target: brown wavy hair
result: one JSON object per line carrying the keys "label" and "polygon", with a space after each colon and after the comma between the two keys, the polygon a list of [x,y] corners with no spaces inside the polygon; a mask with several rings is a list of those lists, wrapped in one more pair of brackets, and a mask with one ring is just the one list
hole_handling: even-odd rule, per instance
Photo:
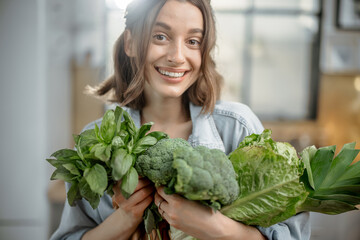
{"label": "brown wavy hair", "polygon": [[[127,106],[139,110],[143,108],[145,104],[144,92],[145,78],[145,67],[146,55],[150,40],[152,28],[159,12],[167,0],[133,0],[128,6],[125,14],[126,24],[125,31],[120,35],[115,44],[113,57],[114,59],[114,74],[98,86],[94,88],[89,88],[91,93],[101,97],[105,97],[107,101],[120,103],[123,106]],[[183,98],[186,103],[190,101],[194,104],[202,107],[202,113],[211,112],[214,108],[217,99],[219,99],[223,78],[216,70],[216,66],[212,56],[212,52],[216,43],[216,33],[214,16],[213,11],[210,5],[210,0],[176,0],[183,2],[189,2],[200,9],[203,15],[204,29],[204,34],[201,46],[202,62],[198,79],[195,82],[184,94]],[[134,57],[128,57],[124,49],[126,29],[131,32],[132,46],[134,46]]]}

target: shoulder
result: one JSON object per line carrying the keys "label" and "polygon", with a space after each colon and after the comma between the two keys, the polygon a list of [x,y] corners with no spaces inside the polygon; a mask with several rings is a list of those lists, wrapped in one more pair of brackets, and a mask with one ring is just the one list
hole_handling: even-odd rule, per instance
{"label": "shoulder", "polygon": [[249,107],[244,104],[224,101],[218,101],[215,106],[213,112],[210,114],[201,114],[201,106],[190,105],[190,111],[193,124],[193,131],[190,139],[194,145],[203,145],[212,148],[217,148],[222,150],[227,154],[234,150],[245,137],[254,133],[258,134],[263,131],[263,127],[260,121]]}
{"label": "shoulder", "polygon": [[214,110],[212,114],[215,121],[217,120],[222,123],[227,122],[231,122],[234,124],[239,124],[243,127],[250,133],[259,133],[263,131],[263,127],[260,121],[253,111],[246,105],[241,103],[236,102],[224,101],[218,101],[215,106]]}

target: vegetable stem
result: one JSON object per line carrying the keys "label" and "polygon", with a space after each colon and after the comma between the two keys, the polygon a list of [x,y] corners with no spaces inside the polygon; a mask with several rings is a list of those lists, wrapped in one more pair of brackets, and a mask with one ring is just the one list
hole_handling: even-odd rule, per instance
{"label": "vegetable stem", "polygon": [[162,240],[162,238],[158,227],[156,230],[156,231],[159,238],[159,240]]}

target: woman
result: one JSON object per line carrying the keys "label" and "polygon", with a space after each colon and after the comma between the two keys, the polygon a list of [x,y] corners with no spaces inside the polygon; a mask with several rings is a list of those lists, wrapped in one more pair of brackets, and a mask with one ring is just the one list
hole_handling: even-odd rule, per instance
{"label": "woman", "polygon": [[[216,71],[211,52],[215,44],[215,25],[209,0],[134,0],[128,7],[126,17],[126,28],[115,45],[115,74],[96,89],[96,94],[112,100],[124,106],[138,126],[151,121],[155,123],[150,131],[164,131],[172,138],[182,138],[188,140],[193,146],[198,145],[221,149],[227,154],[235,149],[246,135],[262,132],[263,128],[256,116],[245,105],[227,102],[218,102],[222,78]],[[52,239],[68,238],[73,239],[137,239],[142,237],[138,228],[142,220],[143,211],[154,201],[163,217],[171,226],[191,236],[202,239],[310,239],[308,213],[299,214],[282,223],[266,228],[248,226],[235,221],[196,202],[187,200],[176,194],[166,195],[162,187],[155,189],[147,179],[140,179],[135,192],[129,199],[125,199],[116,187],[113,199],[105,194],[102,198],[98,208],[94,211],[86,201],[79,201],[75,207],[70,207],[66,202],[60,227]],[[95,127],[93,122],[86,129]]]}

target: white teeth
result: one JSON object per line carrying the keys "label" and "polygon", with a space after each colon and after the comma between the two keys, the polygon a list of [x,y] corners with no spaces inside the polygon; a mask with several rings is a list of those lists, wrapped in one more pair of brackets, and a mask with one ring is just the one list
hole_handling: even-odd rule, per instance
{"label": "white teeth", "polygon": [[167,76],[177,78],[177,77],[181,77],[186,73],[184,72],[169,72],[164,70],[158,69],[160,73]]}

